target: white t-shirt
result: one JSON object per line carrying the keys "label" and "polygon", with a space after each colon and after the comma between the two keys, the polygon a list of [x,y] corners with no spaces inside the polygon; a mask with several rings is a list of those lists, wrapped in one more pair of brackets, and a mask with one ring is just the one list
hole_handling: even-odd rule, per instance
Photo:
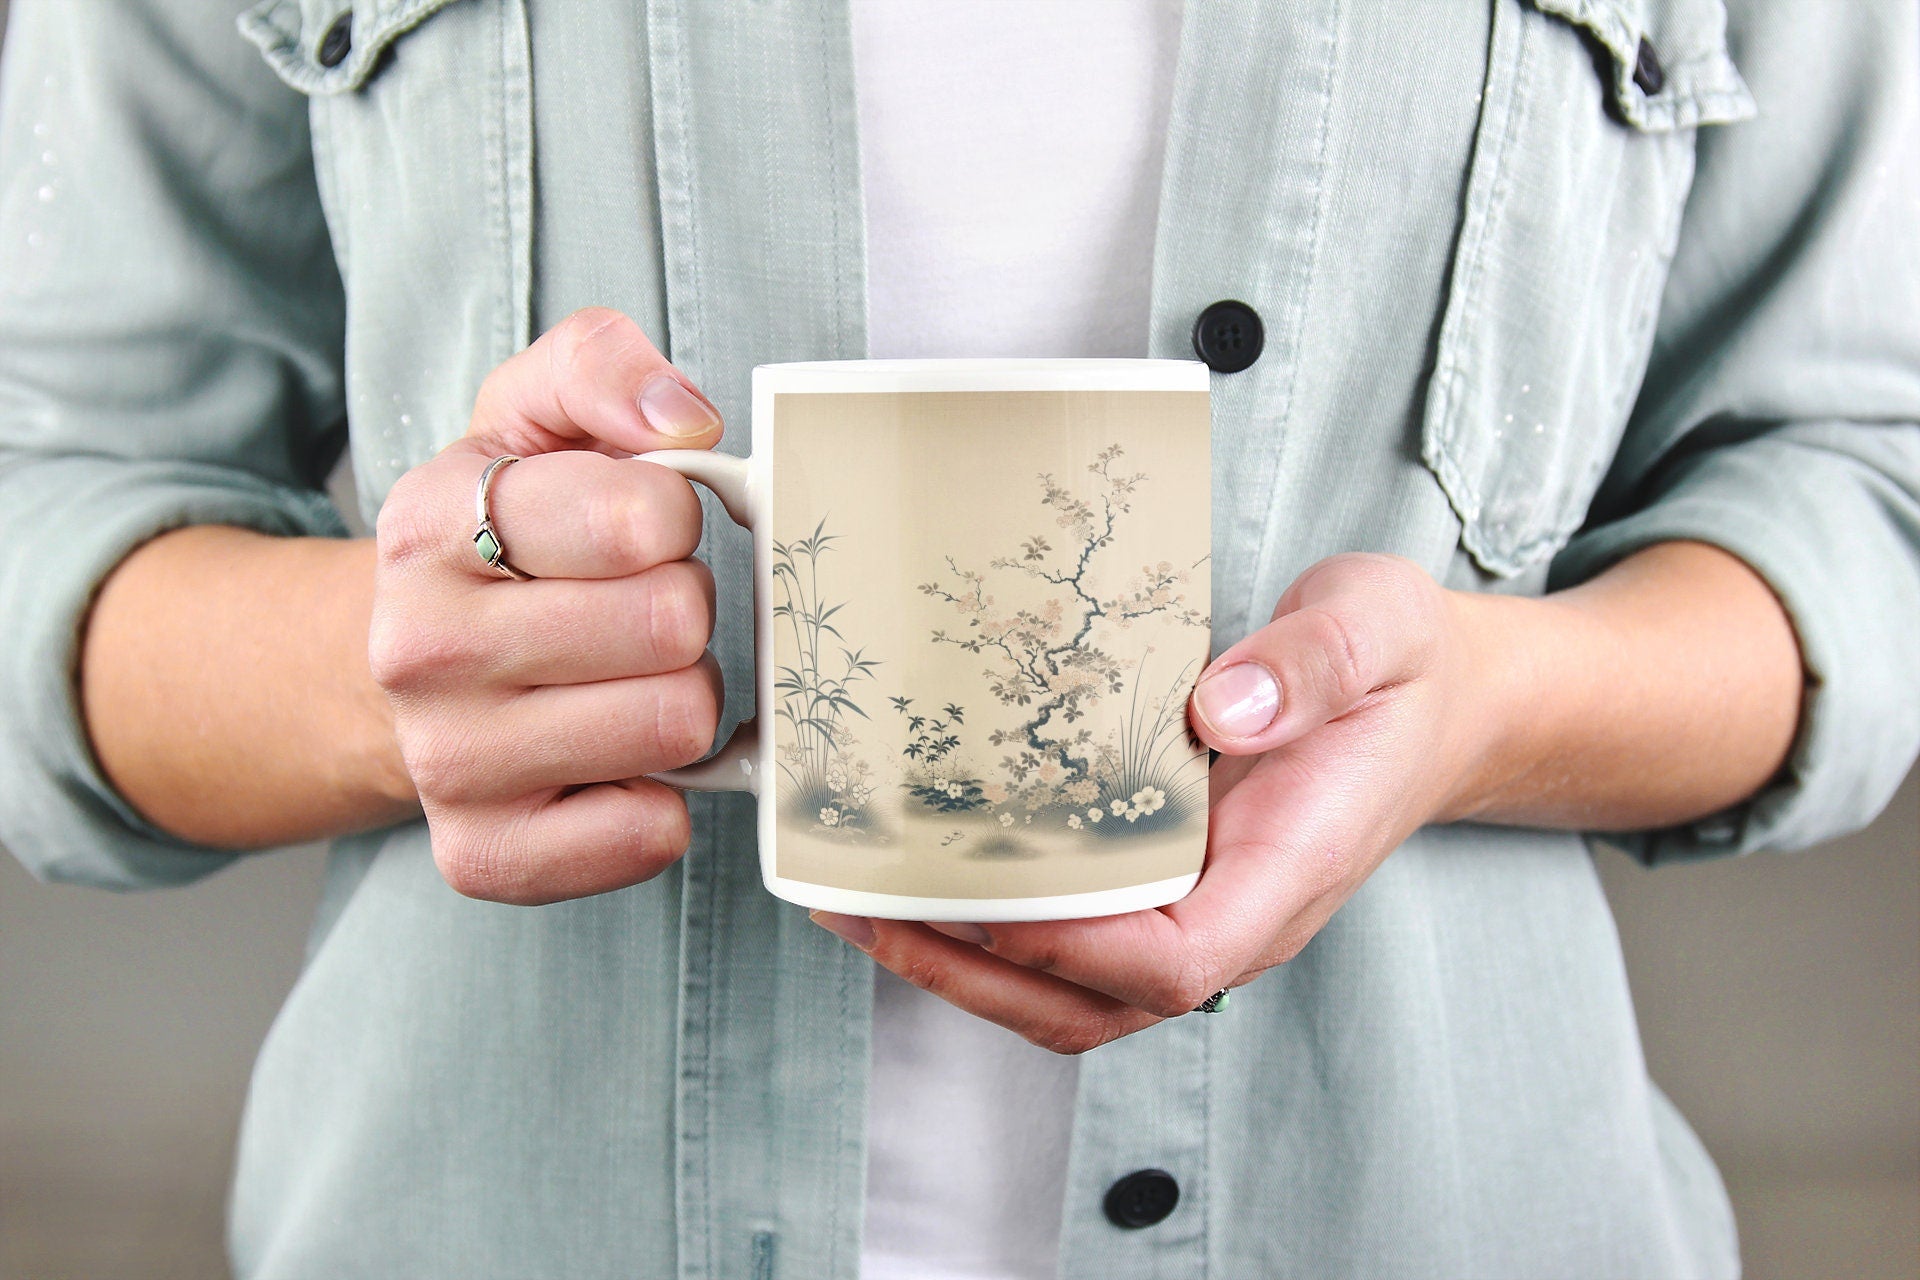
{"label": "white t-shirt", "polygon": [[[869,354],[876,358],[996,356],[1093,357],[1147,355],[1152,257],[1167,116],[1179,35],[1180,0],[853,0],[852,17],[868,251]],[[877,970],[863,1280],[1050,1280],[1055,1276],[1065,1173],[1079,1066]]]}

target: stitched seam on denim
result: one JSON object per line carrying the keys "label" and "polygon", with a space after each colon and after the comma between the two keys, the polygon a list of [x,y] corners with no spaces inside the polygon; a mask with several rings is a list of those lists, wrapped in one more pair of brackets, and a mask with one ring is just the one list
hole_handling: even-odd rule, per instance
{"label": "stitched seam on denim", "polygon": [[[1527,71],[1530,24],[1522,13],[1514,16],[1516,34],[1501,121],[1490,131],[1483,122],[1469,169],[1477,169],[1481,163],[1480,146],[1493,144],[1484,159],[1489,168],[1483,189],[1470,172],[1464,235],[1470,236],[1451,287],[1457,292],[1443,325],[1434,386],[1440,401],[1427,420],[1429,440],[1422,453],[1437,475],[1462,527],[1461,542],[1485,566],[1497,572],[1514,572],[1512,568],[1497,567],[1477,533],[1484,502],[1476,484],[1470,482],[1458,453],[1461,388],[1465,379],[1460,362],[1472,331],[1486,251],[1508,181],[1507,157],[1517,125],[1521,102],[1531,81]],[[1488,94],[1505,68],[1490,65],[1484,94]],[[1477,217],[1474,206],[1476,194],[1482,198]]]}
{"label": "stitched seam on denim", "polygon": [[510,352],[522,349],[530,340],[532,277],[532,132],[531,53],[525,0],[505,0],[507,11],[500,24],[502,81],[501,102],[505,147],[506,221],[508,237],[507,283],[509,298],[507,345]]}
{"label": "stitched seam on denim", "polygon": [[[488,218],[486,226],[490,269],[503,275],[511,252],[506,193],[504,189],[505,151],[504,94],[497,61],[501,46],[497,32],[491,42],[497,60],[484,80],[492,96],[480,118]],[[512,354],[506,317],[511,305],[510,286],[497,276],[488,282],[491,301],[487,323],[489,346],[488,367],[496,366]],[[488,12],[487,19],[497,21],[497,8]]]}
{"label": "stitched seam on denim", "polygon": [[[1686,204],[1686,192],[1691,186],[1695,161],[1693,148],[1688,138],[1687,172],[1682,192],[1673,202],[1673,208],[1662,234],[1657,253],[1649,256],[1645,270],[1657,283],[1643,285],[1641,301],[1626,335],[1630,349],[1642,353],[1638,369],[1623,370],[1609,405],[1609,421],[1621,422],[1644,376],[1646,359],[1650,353],[1650,330],[1657,316],[1664,283],[1675,251]],[[1583,521],[1583,516],[1573,516],[1562,532],[1569,535]],[[1591,471],[1604,471],[1606,459],[1596,459]]]}
{"label": "stitched seam on denim", "polygon": [[[843,1170],[853,1165],[845,1156],[849,1140],[849,1106],[847,1100],[848,1055],[840,1052],[836,1057],[837,1140],[838,1160]],[[850,975],[857,964],[851,948],[839,948],[837,952],[838,966],[838,991],[841,1025],[847,1025],[855,1016],[851,994]],[[842,1170],[836,1170],[836,1193],[832,1198],[830,1210],[829,1274],[838,1276],[840,1268],[840,1231],[839,1220],[842,1201],[851,1197],[839,1194],[846,1189],[841,1183]]]}
{"label": "stitched seam on denim", "polygon": [[[679,1084],[684,1107],[695,1115],[683,1115],[677,1132],[683,1145],[675,1178],[677,1270],[684,1277],[697,1273],[704,1280],[713,1277],[711,1096],[712,1080],[712,971],[700,971],[700,940],[690,933],[704,925],[710,954],[714,921],[700,910],[715,863],[714,858],[682,859],[687,936],[681,939],[686,962],[682,977],[683,1037],[698,1036],[699,1045],[686,1048]],[[657,191],[667,323],[667,351],[677,363],[684,355],[682,338],[692,338],[693,317],[682,327],[679,313],[694,307],[691,283],[680,272],[694,270],[690,209],[692,199],[684,101],[686,80],[680,15],[671,0],[649,0],[644,16],[648,51]],[[689,798],[711,825],[718,815],[706,799]]]}
{"label": "stitched seam on denim", "polygon": [[829,170],[828,192],[831,223],[831,252],[833,256],[834,284],[833,307],[834,351],[836,358],[844,356],[844,258],[841,241],[839,156],[837,143],[839,122],[833,114],[833,86],[830,73],[829,36],[827,25],[827,4],[816,7],[820,58],[827,111],[826,139]]}
{"label": "stitched seam on denim", "polygon": [[321,200],[321,210],[328,229],[330,244],[344,285],[350,274],[352,243],[347,237],[346,219],[342,216],[337,220],[331,215],[340,208],[340,194],[343,190],[338,153],[332,142],[332,122],[320,117],[337,112],[337,104],[322,98],[309,98],[307,112],[310,146],[314,157],[316,188]]}
{"label": "stitched seam on denim", "polygon": [[[774,113],[768,109],[763,99],[760,117],[761,128],[759,132],[761,142],[760,171],[763,193],[763,226],[769,234],[782,225],[777,212],[774,175],[775,135]],[[758,50],[763,80],[768,76],[766,42],[761,41]],[[749,450],[759,447],[758,442],[749,439]]]}
{"label": "stitched seam on denim", "polygon": [[[707,353],[703,276],[704,260],[700,245],[700,220],[695,204],[698,185],[696,170],[697,149],[692,144],[692,127],[689,116],[689,103],[693,79],[690,73],[690,56],[686,39],[677,41],[675,52],[679,63],[678,91],[675,103],[682,146],[681,158],[685,169],[686,195],[684,214],[690,252],[691,294],[687,301],[687,314],[694,331],[692,335],[695,359],[705,362]],[[705,377],[708,371],[702,362],[700,376]],[[683,38],[686,33],[684,25],[680,33]]]}
{"label": "stitched seam on denim", "polygon": [[[1438,470],[1463,525],[1478,517],[1478,501],[1471,486],[1466,485],[1452,456],[1454,406],[1458,397],[1460,351],[1484,252],[1489,207],[1495,183],[1490,175],[1481,189],[1474,171],[1482,162],[1481,148],[1491,145],[1483,161],[1492,169],[1500,163],[1506,124],[1492,131],[1483,120],[1479,130],[1474,153],[1470,160],[1462,245],[1453,274],[1448,312],[1442,327],[1433,388],[1439,402],[1430,409],[1428,462]],[[1484,103],[1500,69],[1490,65],[1483,97]],[[1503,108],[1510,122],[1513,93],[1511,82]],[[1515,65],[1519,58],[1519,47],[1516,43]]]}
{"label": "stitched seam on denim", "polygon": [[1210,1229],[1215,1201],[1212,1172],[1216,1167],[1214,1155],[1215,1139],[1212,1102],[1213,1096],[1212,1079],[1213,1047],[1218,1019],[1209,1017],[1199,1028],[1201,1042],[1202,1156],[1199,1181],[1202,1204],[1206,1211],[1201,1216],[1201,1280],[1206,1280],[1211,1273],[1211,1258],[1215,1237]]}
{"label": "stitched seam on denim", "polygon": [[[1282,408],[1277,424],[1275,454],[1269,476],[1270,483],[1264,504],[1266,511],[1250,585],[1255,592],[1266,579],[1273,559],[1284,541],[1275,529],[1283,514],[1271,497],[1277,488],[1292,433],[1289,429],[1295,406],[1294,390],[1302,358],[1302,339],[1318,270],[1323,222],[1331,184],[1326,181],[1327,144],[1330,136],[1335,72],[1341,49],[1339,37],[1340,6],[1335,2],[1328,12],[1324,76],[1320,88],[1321,107],[1312,160],[1316,186],[1306,239],[1306,250],[1301,259],[1300,298],[1288,317],[1288,330],[1282,350],[1287,360],[1286,382],[1278,397]],[[1243,617],[1248,629],[1261,612],[1261,601],[1248,599]]]}
{"label": "stitched seam on denim", "polygon": [[[705,1005],[701,1013],[704,1025],[702,1086],[704,1121],[702,1172],[704,1191],[706,1274],[709,1280],[718,1274],[715,1264],[715,1238],[718,1232],[713,1213],[714,1132],[715,1128],[714,1045],[719,998],[718,983],[721,923],[724,899],[722,891],[725,865],[722,859],[712,858],[712,872],[707,879],[709,897]],[[709,797],[703,807],[708,815],[708,829],[713,831],[720,818],[718,801]]]}
{"label": "stitched seam on denim", "polygon": [[[296,52],[303,28],[301,12],[293,0],[265,0],[239,14],[235,22],[242,34],[266,54]],[[295,12],[291,25],[283,20],[283,12],[290,8]]]}
{"label": "stitched seam on denim", "polygon": [[[826,140],[829,170],[828,190],[832,232],[829,250],[833,256],[834,286],[833,305],[834,351],[836,358],[847,355],[844,348],[845,266],[840,223],[840,161],[838,143],[839,120],[835,116],[827,13],[830,6],[822,4],[816,8],[818,37],[827,112]],[[830,1198],[828,1233],[828,1275],[838,1277],[841,1267],[841,1202],[852,1198],[844,1182],[846,1171],[855,1165],[846,1152],[851,1140],[850,1107],[847,1100],[847,1054],[836,1054],[836,1149],[835,1192]],[[838,964],[838,991],[841,1025],[849,1025],[854,1017],[850,992],[850,972],[855,967],[850,948],[833,948]]]}
{"label": "stitched seam on denim", "polygon": [[654,144],[654,168],[662,250],[662,282],[666,308],[665,354],[685,370],[695,319],[690,315],[695,267],[691,223],[692,181],[685,119],[683,49],[672,0],[647,0],[647,33]]}
{"label": "stitched seam on denim", "polygon": [[[1644,298],[1624,336],[1629,346],[1643,352],[1638,377],[1630,367],[1622,371],[1609,401],[1607,421],[1620,422],[1629,399],[1637,394],[1644,372],[1649,330],[1656,321],[1663,288],[1657,285],[1646,288]],[[1544,529],[1509,552],[1516,570],[1564,546],[1586,521],[1585,504],[1554,513]],[[1684,194],[1673,202],[1673,210],[1656,258],[1645,269],[1662,281],[1675,249],[1686,202]],[[1579,479],[1581,487],[1591,489],[1610,461],[1606,456],[1595,456]],[[1675,139],[1671,144],[1691,146],[1691,139]]]}

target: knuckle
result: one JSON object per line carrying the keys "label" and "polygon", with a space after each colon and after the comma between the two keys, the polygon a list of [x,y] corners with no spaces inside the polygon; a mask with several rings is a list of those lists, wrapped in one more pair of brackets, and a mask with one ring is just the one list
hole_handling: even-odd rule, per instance
{"label": "knuckle", "polygon": [[676,670],[692,665],[704,651],[710,638],[712,622],[707,596],[699,573],[666,565],[654,574],[646,594],[645,613],[640,632],[663,670]]}
{"label": "knuckle", "polygon": [[1049,1052],[1064,1056],[1077,1056],[1105,1044],[1116,1037],[1117,1032],[1110,1019],[1098,1014],[1073,1014],[1050,1019],[1027,1031],[1024,1036],[1031,1043]]}
{"label": "knuckle", "polygon": [[1289,932],[1276,942],[1274,949],[1268,959],[1259,970],[1255,971],[1255,976],[1275,966],[1287,964],[1297,958],[1311,940],[1314,935],[1306,932]]}
{"label": "knuckle", "polygon": [[1330,694],[1345,702],[1358,700],[1371,690],[1373,661],[1370,643],[1364,630],[1351,618],[1337,611],[1319,609],[1312,612],[1316,659],[1325,671]]}
{"label": "knuckle", "polygon": [[1340,893],[1352,883],[1355,871],[1355,857],[1348,849],[1328,841],[1309,846],[1306,852],[1302,872],[1311,887],[1316,900]]}
{"label": "knuckle", "polygon": [[392,611],[377,608],[370,623],[368,639],[368,660],[370,673],[376,684],[389,693],[406,691],[415,683],[419,670],[410,626]]}
{"label": "knuckle", "polygon": [[686,853],[691,844],[692,832],[690,812],[683,796],[669,787],[658,785],[645,798],[646,824],[641,840],[642,853],[649,863],[657,863],[647,875],[650,879]]}
{"label": "knuckle", "polygon": [[405,693],[432,686],[463,672],[472,665],[474,641],[469,634],[425,625],[397,609],[377,609],[369,629],[368,650],[369,667],[376,683],[389,693]]}
{"label": "knuckle", "polygon": [[534,901],[530,891],[526,862],[515,834],[515,824],[443,819],[433,827],[431,845],[436,868],[446,883],[460,895],[480,900],[507,903]]}
{"label": "knuckle", "polygon": [[[672,678],[654,700],[652,730],[656,750],[671,763],[666,767],[679,767],[697,762],[707,754],[717,727],[718,710],[713,697],[702,680]],[[664,683],[670,677],[660,677]]]}
{"label": "knuckle", "polygon": [[660,474],[650,476],[665,492],[656,492],[645,505],[651,515],[649,528],[663,560],[687,559],[692,556],[702,537],[703,515],[700,499],[691,482],[662,467],[649,467],[646,472]]}
{"label": "knuckle", "polygon": [[402,475],[382,505],[375,522],[375,534],[378,557],[383,566],[398,566],[442,551],[445,546],[449,524],[432,500],[432,485],[425,466]]}
{"label": "knuckle", "polygon": [[1019,936],[1023,931],[1006,930],[1004,937],[996,938],[992,949],[994,954],[1026,968],[1045,973],[1057,973],[1066,959],[1060,940],[1043,936],[1034,940]]}
{"label": "knuckle", "polygon": [[903,961],[895,971],[902,979],[923,990],[935,995],[944,995],[949,986],[949,972],[935,955],[917,954]]}
{"label": "knuckle", "polygon": [[650,563],[657,558],[658,537],[657,522],[645,503],[634,501],[631,495],[618,486],[600,487],[584,498],[580,516],[585,540],[592,546],[607,549],[620,561],[641,564]]}
{"label": "knuckle", "polygon": [[550,333],[551,371],[557,382],[564,383],[574,377],[587,362],[606,349],[628,345],[639,333],[638,326],[623,313],[607,307],[587,307],[575,311],[560,321]]}
{"label": "knuckle", "polygon": [[631,783],[609,784],[627,792],[627,809],[617,827],[607,832],[608,853],[632,869],[624,882],[641,883],[658,876],[685,854],[691,843],[692,830],[689,812],[683,796],[672,788],[647,778]]}
{"label": "knuckle", "polygon": [[443,717],[433,723],[411,727],[401,740],[402,754],[408,773],[421,797],[445,804],[469,804],[488,797],[482,781],[490,771],[478,764],[482,750],[480,735],[462,725],[462,719]]}
{"label": "knuckle", "polygon": [[1192,1011],[1222,985],[1210,979],[1197,961],[1187,960],[1177,970],[1163,975],[1147,989],[1137,1006],[1162,1018],[1178,1017]]}

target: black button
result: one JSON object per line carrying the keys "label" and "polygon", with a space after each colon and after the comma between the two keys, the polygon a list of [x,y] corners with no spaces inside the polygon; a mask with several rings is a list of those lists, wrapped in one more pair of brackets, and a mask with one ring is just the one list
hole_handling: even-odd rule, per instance
{"label": "black button", "polygon": [[1180,1193],[1178,1183],[1171,1174],[1159,1169],[1146,1169],[1127,1174],[1111,1186],[1104,1199],[1103,1206],[1107,1218],[1117,1226],[1125,1228],[1145,1228],[1165,1220],[1177,1206]]}
{"label": "black button", "polygon": [[334,68],[344,61],[352,47],[352,13],[348,11],[340,15],[329,27],[323,36],[317,51],[317,59],[323,67]]}
{"label": "black button", "polygon": [[1643,36],[1638,43],[1632,82],[1646,95],[1651,96],[1660,94],[1665,82],[1664,72],[1655,49],[1649,40]]}
{"label": "black button", "polygon": [[1198,356],[1216,373],[1235,373],[1250,367],[1261,354],[1264,343],[1264,328],[1258,313],[1245,303],[1235,300],[1223,300],[1210,305],[1200,313],[1193,330],[1193,345]]}

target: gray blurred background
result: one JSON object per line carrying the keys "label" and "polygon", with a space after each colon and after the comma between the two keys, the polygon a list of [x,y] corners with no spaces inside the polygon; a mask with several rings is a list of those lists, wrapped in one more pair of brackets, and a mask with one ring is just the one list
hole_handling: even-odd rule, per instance
{"label": "gray blurred background", "polygon": [[[1599,861],[1618,918],[1652,1074],[1699,1130],[1733,1192],[1749,1280],[1920,1278],[1920,772],[1872,829],[1820,850],[1647,871],[1612,853]],[[0,850],[0,1280],[209,1280],[226,1275],[221,1222],[236,1130],[251,1059],[298,970],[323,856],[311,848],[253,859],[189,889],[130,896],[38,884]]]}

